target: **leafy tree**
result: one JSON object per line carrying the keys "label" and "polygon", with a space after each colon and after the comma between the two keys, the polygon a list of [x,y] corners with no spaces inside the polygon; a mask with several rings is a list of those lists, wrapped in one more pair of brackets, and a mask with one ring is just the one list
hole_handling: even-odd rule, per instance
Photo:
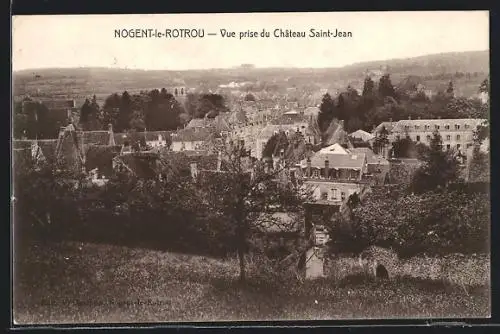
{"label": "leafy tree", "polygon": [[280,131],[280,132],[272,136],[268,141],[265,146],[263,150],[263,157],[271,157],[274,155],[280,154],[279,153],[282,148],[285,152],[289,145],[289,143],[288,139],[286,135],[283,131]]}
{"label": "leafy tree", "polygon": [[[224,163],[224,168],[222,172],[214,173],[205,176],[201,175],[197,180],[202,199],[198,206],[206,208],[204,212],[209,213],[214,221],[224,221],[230,245],[236,250],[238,256],[240,268],[240,280],[245,281],[247,276],[245,255],[249,252],[251,236],[257,234],[268,226],[279,226],[286,230],[290,230],[291,226],[270,215],[275,212],[300,213],[304,197],[301,190],[288,182],[282,183],[276,181],[277,172],[271,173],[266,172],[261,162],[251,162],[247,152],[237,144],[232,145],[221,145],[217,148]],[[267,218],[262,219],[263,215]]]}
{"label": "leafy tree", "polygon": [[80,125],[84,131],[98,130],[102,128],[102,126],[100,123],[100,108],[98,104],[94,95],[91,102],[89,99],[86,99],[80,110],[80,114],[79,121]]}
{"label": "leafy tree", "polygon": [[390,76],[389,74],[384,74],[380,79],[378,89],[379,96],[383,98],[387,97],[391,97],[396,98],[396,93],[391,81]]}
{"label": "leafy tree", "polygon": [[365,78],[362,95],[364,97],[370,97],[374,95],[374,92],[375,84],[371,78],[369,76]]}
{"label": "leafy tree", "polygon": [[329,126],[331,122],[336,116],[336,110],[335,103],[330,94],[326,93],[323,97],[322,102],[320,106],[320,111],[318,115],[318,124],[321,132],[324,132]]}
{"label": "leafy tree", "polygon": [[412,188],[415,192],[420,193],[433,190],[437,188],[445,186],[452,182],[457,180],[459,171],[458,167],[459,165],[455,155],[453,151],[444,151],[443,149],[442,138],[437,130],[434,132],[430,142],[429,149],[423,158],[423,165],[416,171],[412,181]]}
{"label": "leafy tree", "polygon": [[487,246],[489,237],[489,205],[488,194],[470,190],[466,187],[462,189],[448,189],[438,192],[434,191],[416,195],[408,193],[403,187],[377,187],[364,199],[362,204],[354,208],[349,231],[340,235],[343,240],[333,240],[337,243],[341,241],[344,246],[361,246],[360,250],[368,245],[375,245],[395,249],[401,256],[413,256],[422,254],[441,255],[457,252],[468,254],[488,252]]}
{"label": "leafy tree", "polygon": [[453,97],[454,95],[454,86],[452,81],[450,81],[446,90],[446,92],[448,95]]}
{"label": "leafy tree", "polygon": [[133,113],[132,99],[129,93],[126,90],[121,96],[119,108],[119,112],[117,122],[117,132],[122,132],[126,130],[130,129],[130,121],[132,117]]}

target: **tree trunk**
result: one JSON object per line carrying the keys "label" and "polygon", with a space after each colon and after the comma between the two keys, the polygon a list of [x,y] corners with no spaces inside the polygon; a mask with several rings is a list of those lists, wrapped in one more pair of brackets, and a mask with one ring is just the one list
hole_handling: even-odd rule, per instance
{"label": "tree trunk", "polygon": [[246,281],[246,271],[245,256],[244,252],[243,245],[242,245],[238,247],[238,253],[240,272],[239,279],[242,283]]}

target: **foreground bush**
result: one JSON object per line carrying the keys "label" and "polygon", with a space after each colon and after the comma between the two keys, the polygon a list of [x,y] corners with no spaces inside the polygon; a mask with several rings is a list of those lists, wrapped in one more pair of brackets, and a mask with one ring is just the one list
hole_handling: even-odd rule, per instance
{"label": "foreground bush", "polygon": [[489,194],[481,191],[466,191],[467,186],[456,186],[418,195],[412,194],[401,188],[387,187],[374,188],[372,192],[365,198],[362,204],[353,209],[349,219],[339,219],[331,226],[332,244],[332,249],[336,251],[351,252],[356,253],[371,245],[395,249],[401,257],[407,257],[421,254],[438,255],[453,253],[459,253],[468,254],[489,252],[490,201]]}

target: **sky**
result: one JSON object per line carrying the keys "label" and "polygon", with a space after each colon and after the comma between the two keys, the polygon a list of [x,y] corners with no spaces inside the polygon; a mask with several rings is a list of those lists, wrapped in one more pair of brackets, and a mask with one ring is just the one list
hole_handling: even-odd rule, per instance
{"label": "sky", "polygon": [[[39,68],[84,67],[104,67],[137,69],[180,70],[235,67],[244,64],[253,64],[258,67],[303,67],[308,68],[339,67],[359,62],[413,57],[436,53],[489,50],[489,15],[487,11],[448,11],[444,12],[342,12],[320,13],[258,13],[222,14],[84,15],[30,16],[14,16],[12,22],[12,65],[14,71]],[[162,33],[167,29],[204,29],[205,37],[194,39],[143,38],[131,39],[115,38],[115,29],[137,29],[156,29]],[[310,29],[352,31],[352,37],[342,38],[273,38],[273,31],[280,28],[309,33]],[[264,29],[272,34],[270,38],[239,38],[239,33],[250,30],[260,32]],[[237,32],[235,38],[221,37],[220,29]],[[217,36],[207,36],[214,32]]]}

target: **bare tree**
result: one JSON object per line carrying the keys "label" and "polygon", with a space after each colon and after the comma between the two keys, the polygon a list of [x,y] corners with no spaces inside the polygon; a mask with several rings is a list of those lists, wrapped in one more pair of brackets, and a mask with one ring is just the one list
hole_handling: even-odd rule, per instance
{"label": "bare tree", "polygon": [[299,185],[290,181],[286,176],[287,170],[284,165],[271,167],[262,162],[254,161],[241,143],[220,143],[215,147],[219,157],[218,169],[214,171],[200,171],[196,179],[203,199],[200,203],[213,215],[227,223],[227,232],[237,253],[239,261],[239,275],[240,281],[244,282],[247,276],[245,256],[249,250],[249,242],[254,232],[272,229],[280,229],[284,231],[291,231],[296,225],[297,221],[284,221],[272,214],[279,212],[293,215],[301,212],[302,204],[309,194]]}

